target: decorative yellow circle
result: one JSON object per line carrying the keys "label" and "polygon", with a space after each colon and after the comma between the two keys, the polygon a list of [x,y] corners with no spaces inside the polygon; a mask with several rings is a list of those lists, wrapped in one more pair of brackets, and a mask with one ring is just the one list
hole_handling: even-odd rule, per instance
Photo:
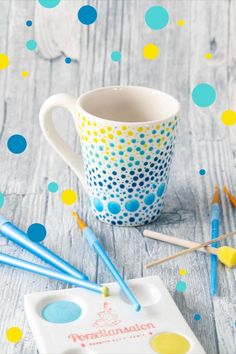
{"label": "decorative yellow circle", "polygon": [[0,53],[0,70],[2,70],[8,67],[9,63],[9,60],[7,55],[2,53]]}
{"label": "decorative yellow circle", "polygon": [[182,268],[180,269],[179,270],[179,275],[184,276],[187,274],[187,270]]}
{"label": "decorative yellow circle", "polygon": [[141,128],[140,126],[137,130],[140,132],[144,131],[143,130],[142,126]]}
{"label": "decorative yellow circle", "polygon": [[221,119],[224,125],[225,124],[227,126],[231,126],[235,124],[236,122],[236,112],[232,110],[225,110],[222,114]]}
{"label": "decorative yellow circle", "polygon": [[190,344],[188,340],[184,337],[181,335],[174,333],[169,332],[166,332],[155,335],[151,340],[150,343],[151,347],[156,353],[161,354],[186,354],[190,348]]}
{"label": "decorative yellow circle", "polygon": [[108,134],[108,138],[112,140],[114,137],[112,134]]}
{"label": "decorative yellow circle", "polygon": [[22,77],[25,77],[23,78],[28,77],[29,74],[28,71],[25,70],[21,72]]}
{"label": "decorative yellow circle", "polygon": [[71,205],[75,203],[77,200],[77,195],[75,191],[68,189],[69,190],[64,190],[61,194],[61,199],[63,203],[67,205]]}
{"label": "decorative yellow circle", "polygon": [[208,52],[205,54],[205,58],[208,60],[211,60],[213,56],[212,53]]}
{"label": "decorative yellow circle", "polygon": [[126,126],[122,126],[121,128],[122,130],[126,130],[128,128]]}
{"label": "decorative yellow circle", "polygon": [[20,328],[16,327],[13,327],[9,328],[6,332],[6,337],[10,342],[15,343],[19,342],[22,339],[23,335],[23,334]]}
{"label": "decorative yellow circle", "polygon": [[132,131],[128,131],[128,135],[131,136],[133,136],[133,132]]}
{"label": "decorative yellow circle", "polygon": [[183,19],[179,19],[177,22],[177,25],[180,27],[184,26],[185,22]]}
{"label": "decorative yellow circle", "polygon": [[105,129],[101,128],[103,129],[100,129],[101,134],[104,134],[105,133]]}
{"label": "decorative yellow circle", "polygon": [[155,44],[151,43],[148,44],[143,47],[143,52],[144,58],[148,59],[149,60],[153,60],[158,57],[159,53],[159,49]]}
{"label": "decorative yellow circle", "polygon": [[122,133],[119,129],[116,133],[119,137]]}
{"label": "decorative yellow circle", "polygon": [[108,126],[107,129],[108,131],[112,131],[112,127]]}

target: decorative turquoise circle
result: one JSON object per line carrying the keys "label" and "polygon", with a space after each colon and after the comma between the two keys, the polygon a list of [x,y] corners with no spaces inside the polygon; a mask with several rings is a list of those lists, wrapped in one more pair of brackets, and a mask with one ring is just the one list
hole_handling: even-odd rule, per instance
{"label": "decorative turquoise circle", "polygon": [[195,104],[198,106],[203,108],[208,107],[213,104],[216,98],[216,92],[214,88],[214,87],[207,83],[201,83],[197,85],[196,85],[192,92],[192,98]]}
{"label": "decorative turquoise circle", "polygon": [[52,323],[62,324],[72,322],[76,320],[80,317],[82,312],[81,307],[77,304],[73,302],[69,301],[56,301],[51,303],[44,307],[41,313],[42,318],[45,320]]}
{"label": "decorative turquoise circle", "polygon": [[27,231],[27,235],[31,241],[36,242],[40,242],[44,240],[46,236],[47,232],[45,226],[39,223],[34,223],[30,225]]}
{"label": "decorative turquoise circle", "polygon": [[15,134],[10,137],[7,142],[7,146],[10,152],[14,154],[20,154],[25,150],[27,146],[27,142],[23,135]]}
{"label": "decorative turquoise circle", "polygon": [[165,183],[161,183],[159,187],[158,186],[157,195],[159,197],[161,197],[165,191]]}
{"label": "decorative turquoise circle", "polygon": [[198,321],[201,320],[201,315],[197,313],[194,315],[194,320]]}
{"label": "decorative turquoise circle", "polygon": [[179,281],[176,285],[176,290],[179,292],[185,292],[186,288],[187,290],[187,286],[186,282],[182,281]]}
{"label": "decorative turquoise circle", "polygon": [[48,185],[48,191],[54,193],[58,191],[58,184],[55,182],[50,182]]}
{"label": "decorative turquoise circle", "polygon": [[95,197],[93,200],[94,205],[96,209],[98,212],[102,212],[104,208],[103,205],[103,204],[99,198]]}
{"label": "decorative turquoise circle", "polygon": [[31,39],[32,40],[28,40],[26,43],[26,48],[31,51],[34,51],[37,47],[37,42],[35,40]]}
{"label": "decorative turquoise circle", "polygon": [[109,212],[113,214],[118,214],[121,210],[121,209],[120,205],[116,202],[109,202],[107,207],[108,207]]}
{"label": "decorative turquoise circle", "polygon": [[78,18],[81,23],[85,25],[89,25],[95,22],[97,18],[97,12],[95,8],[89,5],[85,5],[80,8],[78,12]]}
{"label": "decorative turquoise circle", "polygon": [[31,20],[27,20],[26,22],[26,26],[29,27],[33,26],[32,25],[32,21]]}
{"label": "decorative turquoise circle", "polygon": [[120,61],[121,57],[121,52],[119,51],[113,51],[111,54],[111,59],[116,62]]}
{"label": "decorative turquoise circle", "polygon": [[71,62],[71,58],[70,57],[66,57],[65,59],[65,63],[68,64],[72,63]]}
{"label": "decorative turquoise circle", "polygon": [[4,196],[0,191],[0,207],[1,209],[4,203]]}
{"label": "decorative turquoise circle", "polygon": [[138,210],[140,206],[140,204],[138,200],[133,199],[133,200],[128,201],[125,205],[126,210],[130,212],[134,212]]}
{"label": "decorative turquoise circle", "polygon": [[154,6],[150,8],[149,8],[145,14],[145,21],[148,27],[154,30],[158,30],[162,29],[167,26],[167,25],[169,21],[169,15],[166,9],[161,6]]}
{"label": "decorative turquoise circle", "polygon": [[206,170],[204,169],[200,169],[199,172],[199,174],[203,176],[204,175],[206,174]]}
{"label": "decorative turquoise circle", "polygon": [[41,5],[46,8],[53,8],[57,6],[60,2],[62,0],[38,0]]}
{"label": "decorative turquoise circle", "polygon": [[155,195],[152,193],[148,195],[144,198],[144,202],[146,205],[150,205],[154,203],[155,199]]}

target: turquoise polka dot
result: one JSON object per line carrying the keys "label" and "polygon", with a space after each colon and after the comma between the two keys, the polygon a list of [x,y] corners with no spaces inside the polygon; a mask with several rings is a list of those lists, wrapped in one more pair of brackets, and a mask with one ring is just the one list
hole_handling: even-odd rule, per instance
{"label": "turquoise polka dot", "polygon": [[137,201],[139,200],[134,200],[136,199],[128,201],[125,205],[126,210],[130,212],[134,212],[138,210],[140,205],[141,204]]}
{"label": "turquoise polka dot", "polygon": [[82,310],[81,312],[81,307],[77,304],[73,302],[69,301],[56,301],[51,303],[44,307],[41,313],[42,318],[45,320],[52,323],[68,323],[76,320],[81,316]]}
{"label": "turquoise polka dot", "polygon": [[42,6],[46,8],[53,8],[57,6],[59,4],[61,0],[38,0],[41,5]]}
{"label": "turquoise polka dot", "polygon": [[162,196],[165,190],[165,183],[161,183],[159,187],[158,188],[157,192],[157,196],[160,197]]}
{"label": "turquoise polka dot", "polygon": [[185,292],[186,288],[187,290],[187,286],[186,282],[182,281],[179,281],[176,285],[176,290],[179,292]]}
{"label": "turquoise polka dot", "polygon": [[111,59],[116,62],[120,61],[121,57],[121,53],[118,51],[113,51],[111,54]]}
{"label": "turquoise polka dot", "polygon": [[194,315],[194,320],[198,321],[201,320],[201,315],[197,313]]}
{"label": "turquoise polka dot", "polygon": [[58,191],[58,184],[55,182],[51,182],[48,184],[48,188],[49,192],[50,192],[54,193]]}
{"label": "turquoise polka dot", "polygon": [[116,202],[109,202],[108,205],[108,209],[110,213],[114,214],[118,214],[121,210],[121,209],[120,205]]}
{"label": "turquoise polka dot", "polygon": [[161,6],[154,6],[150,8],[149,8],[145,14],[145,21],[148,27],[154,30],[159,30],[165,28],[169,21],[169,16],[167,10]]}
{"label": "turquoise polka dot", "polygon": [[0,191],[0,207],[1,209],[4,203],[4,196]]}
{"label": "turquoise polka dot", "polygon": [[37,47],[37,43],[36,41],[32,39],[33,40],[28,40],[26,43],[26,48],[31,51],[34,51]]}
{"label": "turquoise polka dot", "polygon": [[192,98],[195,104],[198,106],[203,108],[208,107],[213,104],[216,98],[216,92],[213,86],[212,86],[207,83],[201,83],[197,85],[196,85],[192,92]]}
{"label": "turquoise polka dot", "polygon": [[148,195],[144,198],[144,202],[146,205],[150,205],[154,203],[155,199],[155,195],[153,193]]}
{"label": "turquoise polka dot", "polygon": [[99,198],[95,197],[93,200],[94,205],[96,209],[98,212],[102,212],[104,208],[103,205],[103,204]]}

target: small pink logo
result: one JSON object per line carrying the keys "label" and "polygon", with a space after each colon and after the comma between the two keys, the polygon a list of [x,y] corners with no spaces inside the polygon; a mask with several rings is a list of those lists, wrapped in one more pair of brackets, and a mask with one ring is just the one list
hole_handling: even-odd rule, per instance
{"label": "small pink logo", "polygon": [[111,307],[109,303],[108,302],[104,302],[103,307],[103,311],[97,313],[98,319],[94,322],[93,326],[96,327],[106,327],[115,326],[121,322],[121,320],[119,320],[119,316],[115,313],[113,312]]}

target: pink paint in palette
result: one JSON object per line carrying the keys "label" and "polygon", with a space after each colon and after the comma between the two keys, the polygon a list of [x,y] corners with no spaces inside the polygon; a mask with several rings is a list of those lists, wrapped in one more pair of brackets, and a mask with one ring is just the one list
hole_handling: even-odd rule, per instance
{"label": "pink paint in palette", "polygon": [[78,354],[99,353],[154,354],[204,354],[205,351],[182,316],[176,305],[159,277],[154,276],[145,278],[134,279],[127,282],[140,302],[143,310],[136,313],[116,283],[108,284],[111,296],[104,298],[80,288],[30,294],[25,296],[25,311],[40,354]]}

